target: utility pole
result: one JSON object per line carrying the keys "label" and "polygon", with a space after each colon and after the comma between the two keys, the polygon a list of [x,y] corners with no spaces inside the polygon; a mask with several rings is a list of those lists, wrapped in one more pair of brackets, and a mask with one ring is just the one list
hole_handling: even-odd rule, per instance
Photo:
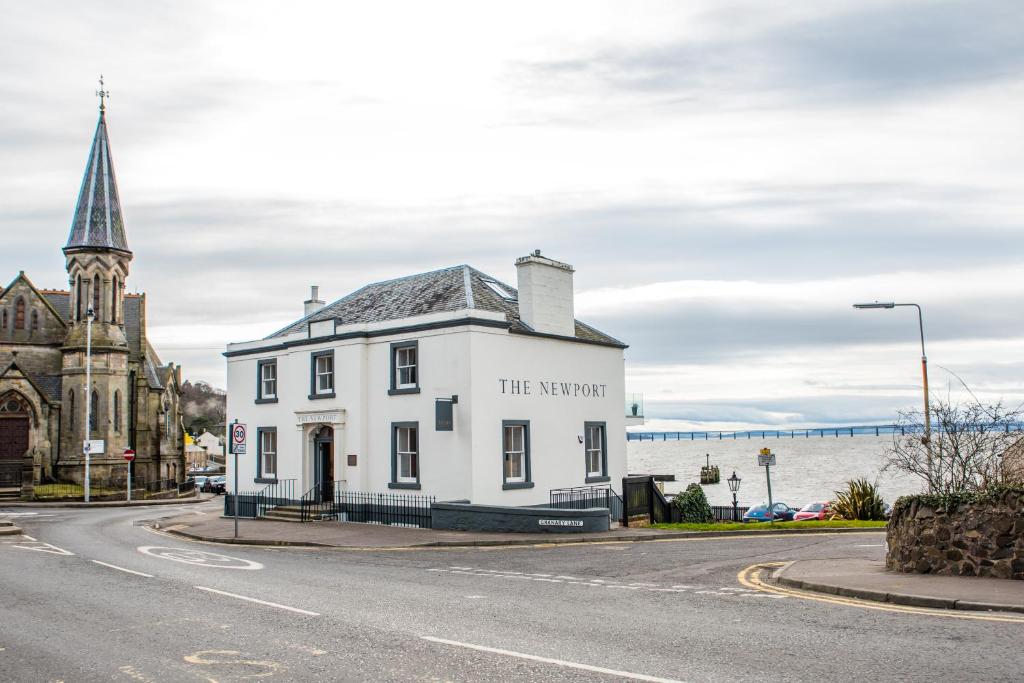
{"label": "utility pole", "polygon": [[86,436],[83,446],[85,460],[84,489],[84,502],[90,502],[90,459],[91,421],[91,413],[92,409],[91,400],[91,327],[94,317],[94,309],[90,306],[87,310],[87,337],[85,403],[86,401],[85,432]]}

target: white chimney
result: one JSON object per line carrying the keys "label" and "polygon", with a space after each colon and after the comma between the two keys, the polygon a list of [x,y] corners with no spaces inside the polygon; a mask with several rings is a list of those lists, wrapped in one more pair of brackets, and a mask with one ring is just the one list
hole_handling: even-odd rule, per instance
{"label": "white chimney", "polygon": [[565,336],[575,336],[574,304],[573,299],[573,269],[571,265],[541,256],[540,250],[535,250],[533,254],[516,259],[520,319],[534,331]]}
{"label": "white chimney", "polygon": [[304,316],[308,316],[323,308],[325,304],[325,301],[319,299],[318,293],[319,287],[314,284],[311,288],[311,298],[304,302]]}

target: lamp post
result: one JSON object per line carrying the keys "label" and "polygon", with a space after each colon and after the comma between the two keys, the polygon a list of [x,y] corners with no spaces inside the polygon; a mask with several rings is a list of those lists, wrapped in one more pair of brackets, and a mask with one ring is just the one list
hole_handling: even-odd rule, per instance
{"label": "lamp post", "polygon": [[732,494],[733,502],[733,521],[738,522],[738,508],[737,493],[740,487],[741,480],[734,471],[727,481],[729,488]]}
{"label": "lamp post", "polygon": [[90,502],[90,444],[88,443],[91,439],[91,413],[92,409],[91,400],[91,327],[95,316],[93,308],[89,307],[86,312],[87,326],[86,380],[86,403],[85,428],[86,438],[83,447],[85,459],[84,490],[84,502]]}
{"label": "lamp post", "polygon": [[927,359],[925,351],[923,328],[923,319],[921,307],[915,303],[876,302],[872,303],[864,303],[852,304],[855,309],[892,309],[896,307],[915,307],[918,313],[921,350],[921,362],[923,382],[924,414],[923,428],[924,432],[923,441],[926,451],[929,494],[933,489],[932,481],[933,469],[933,462],[931,440],[931,435]]}

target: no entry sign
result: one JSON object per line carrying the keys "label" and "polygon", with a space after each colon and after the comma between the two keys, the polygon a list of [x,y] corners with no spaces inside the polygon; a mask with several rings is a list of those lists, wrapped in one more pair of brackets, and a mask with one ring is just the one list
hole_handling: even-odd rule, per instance
{"label": "no entry sign", "polygon": [[231,425],[231,442],[233,454],[246,454],[247,429],[245,424],[236,423]]}
{"label": "no entry sign", "polygon": [[126,449],[123,454],[124,459],[130,462],[134,460],[136,455],[134,450],[130,449]]}

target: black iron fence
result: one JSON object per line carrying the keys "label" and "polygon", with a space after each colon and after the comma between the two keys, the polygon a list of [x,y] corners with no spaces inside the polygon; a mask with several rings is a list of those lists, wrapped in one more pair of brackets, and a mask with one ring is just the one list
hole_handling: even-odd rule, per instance
{"label": "black iron fence", "polygon": [[334,494],[333,516],[340,521],[368,523],[425,528],[432,528],[432,519],[431,506],[435,499],[431,496],[404,494],[357,492],[344,490],[336,486]]}
{"label": "black iron fence", "polygon": [[267,511],[280,506],[292,506],[302,504],[295,497],[295,479],[284,479],[268,485],[256,494],[257,498],[257,504],[256,517],[264,517]]}
{"label": "black iron fence", "polygon": [[572,487],[549,490],[549,506],[553,508],[566,509],[584,509],[598,507],[604,507],[610,509],[610,515],[613,520],[621,520],[623,516],[623,498],[609,486],[589,486],[585,487]]}
{"label": "black iron fence", "polygon": [[739,506],[735,508],[731,506],[710,506],[716,522],[741,522],[744,514],[749,510],[749,506]]}
{"label": "black iron fence", "polygon": [[318,484],[303,494],[300,502],[301,508],[301,521],[305,522],[314,520],[335,519],[334,502],[330,495],[325,495],[324,488],[321,484]]}
{"label": "black iron fence", "polygon": [[236,495],[229,493],[224,496],[224,517],[233,517],[235,514],[235,506],[237,500],[238,512],[238,516],[242,518],[249,518],[253,519],[257,518],[259,492],[255,491],[243,491]]}

